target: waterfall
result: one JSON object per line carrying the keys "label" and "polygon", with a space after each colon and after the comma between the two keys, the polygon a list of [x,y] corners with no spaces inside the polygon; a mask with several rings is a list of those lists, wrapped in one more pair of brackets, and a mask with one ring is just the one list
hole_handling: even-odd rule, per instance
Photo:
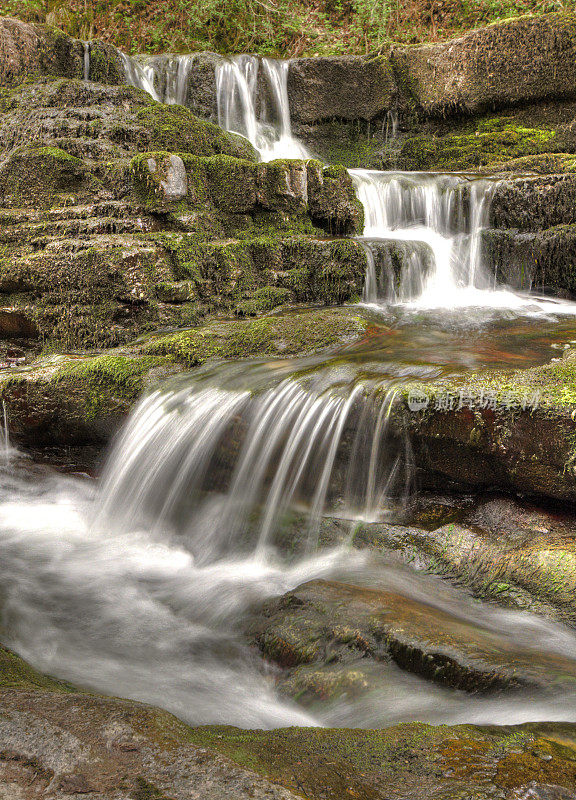
{"label": "waterfall", "polygon": [[246,54],[222,61],[217,67],[216,74],[218,117],[219,125],[229,131],[241,134],[249,140],[259,153],[262,161],[269,161],[276,158],[309,158],[309,154],[302,144],[292,136],[287,86],[288,62],[269,59],[260,59]]}
{"label": "waterfall", "polygon": [[[481,231],[487,225],[490,199],[494,183],[480,179],[473,180],[449,174],[381,172],[360,170],[350,170],[358,195],[365,208],[365,221],[364,236],[370,239],[387,239],[401,242],[423,243],[433,250],[434,266],[421,286],[421,291],[417,298],[403,297],[399,299],[414,299],[424,305],[439,306],[456,305],[480,298],[479,292],[491,289],[492,279],[484,270],[481,257]],[[365,299],[372,302],[378,299],[390,300],[390,296],[374,295],[375,280],[374,267],[370,266],[369,282],[371,289],[365,292]],[[411,272],[415,269],[414,260],[417,256],[413,250]]]}
{"label": "waterfall", "polygon": [[[394,390],[383,384],[370,385],[361,381],[341,385],[338,371],[323,369],[307,380],[287,377],[260,392],[214,384],[197,376],[183,386],[160,391],[141,401],[117,446],[103,482],[98,526],[125,530],[135,526],[175,531],[188,540],[199,563],[209,563],[241,549],[262,558],[273,544],[279,521],[290,508],[306,509],[308,519],[305,551],[314,552],[321,516],[328,510],[340,516],[374,520],[405,503],[411,484],[410,452],[405,437],[393,432],[389,423],[394,401]],[[210,516],[211,537],[205,537],[206,515]]]}
{"label": "waterfall", "polygon": [[83,69],[83,79],[88,82],[90,73],[90,51],[91,45],[89,41],[85,41],[83,44],[84,46]]}
{"label": "waterfall", "polygon": [[131,57],[120,51],[118,51],[123,64],[127,83],[143,90],[149,94],[153,99],[160,102],[164,99],[158,92],[155,85],[156,81],[156,71],[153,65],[149,63],[142,63],[136,59]]}

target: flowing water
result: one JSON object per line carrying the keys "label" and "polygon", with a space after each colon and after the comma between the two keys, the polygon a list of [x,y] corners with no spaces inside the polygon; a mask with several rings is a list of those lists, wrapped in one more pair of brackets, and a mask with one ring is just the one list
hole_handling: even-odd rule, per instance
{"label": "flowing water", "polygon": [[[364,243],[370,255],[362,312],[369,321],[363,340],[308,359],[242,362],[209,366],[174,380],[141,401],[115,443],[100,481],[54,473],[15,454],[3,432],[0,438],[0,589],[4,641],[40,669],[89,688],[160,705],[193,724],[220,722],[241,726],[322,725],[378,726],[411,719],[438,722],[510,722],[575,718],[576,693],[571,684],[483,696],[440,687],[389,664],[379,664],[377,686],[368,694],[306,709],[276,693],[274,673],[247,644],[243,633],[252,608],[309,580],[323,578],[387,591],[429,610],[431,628],[436,616],[448,620],[473,643],[489,636],[493,658],[516,657],[546,671],[552,657],[568,675],[576,675],[576,635],[573,630],[530,613],[506,610],[473,600],[465,590],[407,566],[392,554],[350,546],[356,521],[395,523],[408,513],[416,485],[409,440],[394,419],[399,385],[408,379],[430,380],[483,367],[529,366],[544,363],[576,339],[571,305],[518,295],[497,286],[483,267],[479,232],[486,223],[493,183],[461,176],[352,171],[352,176],[367,213]],[[284,63],[239,57],[219,64],[216,76],[220,123],[250,139],[264,158],[306,153],[291,135]],[[175,59],[162,93],[153,66],[125,57],[127,80],[166,102],[186,102],[188,56]],[[319,534],[326,514],[344,521],[345,540],[325,545]],[[301,521],[296,539],[286,548],[285,521],[295,513]],[[381,255],[392,243],[401,253],[394,264]]]}

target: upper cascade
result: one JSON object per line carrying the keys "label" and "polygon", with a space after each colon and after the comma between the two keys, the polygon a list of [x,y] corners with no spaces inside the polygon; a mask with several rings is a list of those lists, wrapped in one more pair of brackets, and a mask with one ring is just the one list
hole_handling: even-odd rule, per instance
{"label": "upper cascade", "polygon": [[[240,55],[227,59],[223,58],[216,63],[215,77],[218,124],[227,131],[239,134],[247,138],[258,152],[262,161],[268,161],[279,158],[309,158],[310,154],[302,144],[292,136],[287,86],[288,62],[246,55]],[[193,55],[170,56],[163,59],[161,64],[155,60],[144,61],[120,53],[128,83],[144,90],[156,100],[168,104],[188,105],[188,77],[194,61]]]}
{"label": "upper cascade", "polygon": [[278,158],[309,158],[310,154],[302,144],[292,136],[287,86],[288,62],[245,55],[241,55],[228,60],[224,60],[216,67],[216,78],[218,113],[218,123],[227,130],[247,137],[259,153],[262,161],[268,161]]}
{"label": "upper cascade", "polygon": [[[482,230],[488,226],[491,197],[498,182],[486,178],[450,173],[382,171],[351,169],[350,174],[365,211],[364,244],[369,258],[362,301],[372,304],[408,303],[416,307],[452,309],[466,307],[500,308],[576,314],[574,304],[520,294],[498,284],[494,275],[485,267],[482,255]],[[309,158],[313,155],[292,134],[287,84],[289,62],[246,55],[218,59],[215,68],[216,100],[219,126],[248,138],[263,162],[279,158]],[[159,74],[156,61],[143,62],[122,54],[127,82],[143,89],[160,102],[187,104],[188,75],[193,66],[193,56],[170,56]],[[403,252],[401,274],[386,259],[384,266],[378,264],[376,254],[379,240],[398,242]],[[397,134],[397,120],[394,116],[391,128],[392,137]]]}

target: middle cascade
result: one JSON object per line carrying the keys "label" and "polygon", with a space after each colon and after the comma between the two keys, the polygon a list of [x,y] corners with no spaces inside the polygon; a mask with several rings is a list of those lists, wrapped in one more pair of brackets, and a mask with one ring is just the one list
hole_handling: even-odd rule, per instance
{"label": "middle cascade", "polygon": [[396,393],[390,380],[359,379],[349,370],[342,369],[335,359],[333,364],[302,360],[274,368],[267,363],[235,364],[204,370],[167,386],[140,402],[115,449],[103,481],[98,527],[126,531],[140,527],[183,537],[198,564],[214,563],[223,557],[243,555],[265,560],[278,543],[275,539],[287,515],[296,511],[307,518],[306,533],[301,543],[303,552],[315,552],[320,524],[326,512],[345,518],[375,520],[404,506],[412,488],[411,452],[406,438],[389,423]]}

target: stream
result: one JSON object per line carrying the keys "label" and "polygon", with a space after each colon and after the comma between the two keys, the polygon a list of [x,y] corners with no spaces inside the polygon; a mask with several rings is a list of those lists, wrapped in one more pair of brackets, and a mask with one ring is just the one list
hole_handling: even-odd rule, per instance
{"label": "stream", "polygon": [[[143,701],[167,709],[191,724],[223,723],[245,727],[304,725],[379,727],[402,721],[510,723],[576,719],[576,632],[558,621],[476,600],[466,590],[404,562],[393,552],[351,546],[356,522],[401,524],[418,490],[408,439],[390,424],[398,387],[407,380],[429,381],[482,368],[526,367],[544,364],[576,340],[576,304],[517,292],[498,285],[483,265],[480,233],[488,218],[493,180],[471,176],[353,170],[351,175],[367,215],[362,243],[369,256],[363,298],[357,309],[369,321],[365,338],[310,358],[209,365],[171,381],[140,401],[111,448],[101,478],[62,474],[32,462],[0,437],[0,587],[3,641],[40,670],[95,691]],[[438,685],[389,662],[381,664],[370,691],[312,704],[297,703],[276,690],[276,672],[246,640],[247,623],[261,603],[317,578],[387,592],[425,609],[433,629],[436,617],[472,644],[488,639],[493,660],[529,661],[546,676],[552,659],[566,678],[508,692],[476,693]],[[264,159],[310,156],[291,134],[285,63],[243,56],[223,63],[217,68],[218,112],[222,126],[249,138]],[[184,102],[189,57],[173,58],[161,93],[154,68],[124,56],[128,80],[164,102]],[[339,519],[350,533],[337,543],[324,543],[319,532],[326,517]],[[286,548],[285,526],[293,511],[302,518],[297,541]],[[390,258],[391,247],[400,248],[400,269]]]}

